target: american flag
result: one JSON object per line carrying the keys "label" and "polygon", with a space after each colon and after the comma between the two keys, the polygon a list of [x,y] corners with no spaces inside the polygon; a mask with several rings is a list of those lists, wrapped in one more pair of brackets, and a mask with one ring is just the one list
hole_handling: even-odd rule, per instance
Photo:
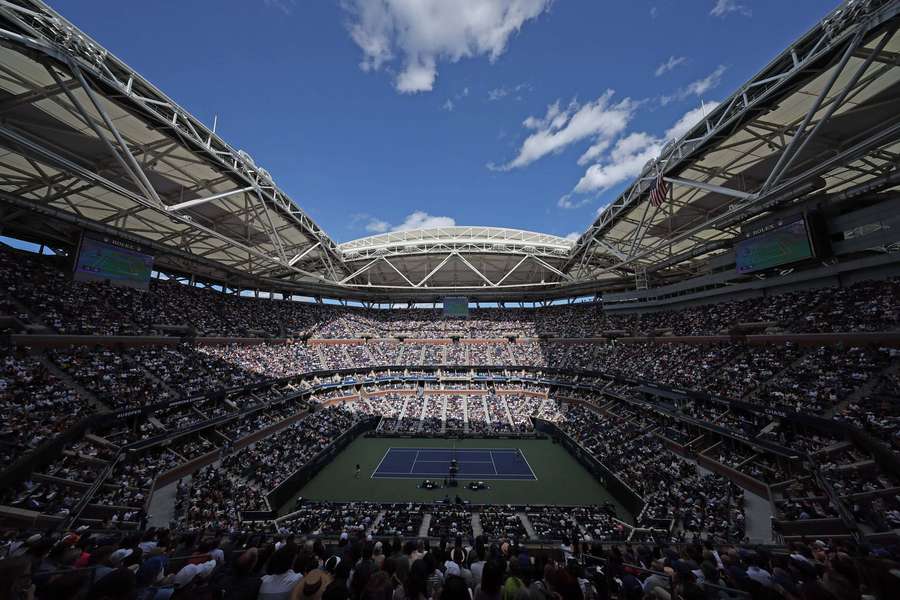
{"label": "american flag", "polygon": [[663,178],[662,172],[657,176],[655,184],[650,194],[649,199],[653,206],[659,208],[667,197],[668,189],[668,183]]}

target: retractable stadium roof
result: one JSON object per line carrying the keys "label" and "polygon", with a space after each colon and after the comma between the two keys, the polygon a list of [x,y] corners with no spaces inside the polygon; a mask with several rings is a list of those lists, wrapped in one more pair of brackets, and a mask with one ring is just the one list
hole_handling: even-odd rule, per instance
{"label": "retractable stadium roof", "polygon": [[[709,259],[729,248],[742,223],[775,207],[814,193],[825,198],[851,190],[869,193],[896,189],[900,128],[900,37],[897,32],[900,3],[895,0],[852,0],[842,4],[707,115],[680,140],[668,142],[657,159],[648,163],[639,177],[601,213],[576,244],[563,270],[577,280],[591,280],[623,269],[639,275],[653,273],[658,277],[685,277],[702,270]],[[668,184],[667,198],[658,207],[648,200],[659,176]]]}
{"label": "retractable stadium roof", "polygon": [[[84,229],[142,242],[156,257],[157,265],[241,286],[380,302],[427,301],[458,292],[482,300],[537,300],[634,287],[636,278],[671,281],[701,273],[710,260],[729,248],[743,221],[809,194],[836,194],[866,184],[875,191],[896,187],[900,126],[900,37],[897,32],[899,0],[858,0],[843,3],[708,115],[680,140],[672,141],[574,243],[556,236],[491,227],[454,227],[383,234],[337,245],[276,183],[277,177],[256,164],[249,153],[234,148],[108,51],[41,2],[34,0],[0,0],[0,222],[6,232],[66,246]],[[648,201],[649,190],[661,175],[669,184],[668,198],[657,208]]]}

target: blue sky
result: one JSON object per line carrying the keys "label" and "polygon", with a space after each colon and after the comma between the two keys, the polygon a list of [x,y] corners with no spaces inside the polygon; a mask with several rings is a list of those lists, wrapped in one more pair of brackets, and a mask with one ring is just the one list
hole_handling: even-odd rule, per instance
{"label": "blue sky", "polygon": [[50,0],[54,7],[207,124],[218,114],[218,132],[234,147],[245,150],[338,242],[400,227],[458,224],[512,227],[563,235],[583,232],[601,207],[614,198],[667,138],[677,136],[687,123],[727,96],[837,4],[832,0],[400,0],[248,0],[127,2],[104,0]]}

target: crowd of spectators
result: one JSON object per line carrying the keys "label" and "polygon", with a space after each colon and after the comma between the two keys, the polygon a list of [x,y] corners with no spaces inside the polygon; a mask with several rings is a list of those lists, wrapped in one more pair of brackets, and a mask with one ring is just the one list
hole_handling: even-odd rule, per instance
{"label": "crowd of spectators", "polygon": [[27,452],[71,426],[79,416],[92,412],[92,408],[86,400],[47,369],[36,356],[30,355],[27,348],[17,350],[0,349],[0,468],[8,466]]}
{"label": "crowd of spectators", "polygon": [[675,546],[644,541],[625,545],[564,541],[560,547],[530,550],[513,539],[492,543],[486,538],[461,535],[435,543],[407,538],[368,539],[363,531],[347,532],[336,544],[311,536],[276,533],[246,533],[227,535],[203,532],[185,535],[167,529],[150,529],[143,533],[117,534],[66,531],[3,536],[0,569],[16,594],[41,600],[67,598],[75,600],[148,598],[264,600],[303,598],[330,600],[486,600],[496,598],[582,600],[603,598],[666,600],[746,597],[754,600],[807,598],[892,600],[895,596],[896,550],[883,546],[859,546],[850,540],[821,540],[796,542],[784,549],[698,542]]}
{"label": "crowd of spectators", "polygon": [[[83,439],[66,448],[60,457],[2,492],[2,505],[64,518],[79,504],[85,489],[111,470],[88,503],[94,520],[139,527],[157,476],[200,456],[220,451],[220,460],[179,485],[178,529],[238,532],[269,528],[246,520],[243,513],[270,510],[265,495],[319,455],[361,419],[379,416],[383,432],[500,434],[532,432],[534,417],[551,421],[645,502],[631,540],[724,544],[744,539],[744,492],[720,475],[710,473],[668,452],[660,436],[684,446],[691,444],[712,460],[771,486],[778,520],[838,519],[842,503],[859,522],[879,532],[900,526],[899,481],[884,470],[878,460],[843,440],[790,428],[740,407],[698,398],[670,403],[669,410],[750,438],[773,441],[816,458],[822,481],[795,466],[739,441],[723,443],[689,423],[619,401],[601,407],[589,391],[565,391],[566,404],[519,389],[498,389],[471,381],[472,370],[455,368],[457,379],[377,389],[377,396],[349,388],[316,392],[312,402],[353,397],[348,405],[322,408],[238,451],[231,443],[295,415],[308,404],[278,401],[289,388],[251,393],[240,388],[317,371],[394,366],[526,366],[587,370],[657,383],[760,406],[836,418],[856,426],[897,448],[900,422],[897,350],[873,347],[750,345],[739,342],[693,343],[524,341],[519,343],[471,341],[513,335],[581,338],[618,332],[655,335],[704,335],[750,331],[861,332],[897,329],[900,281],[863,282],[844,288],[805,291],[641,315],[618,315],[593,304],[535,309],[482,309],[466,320],[441,319],[430,310],[387,311],[248,298],[170,281],[152,281],[149,292],[72,282],[59,270],[58,259],[0,251],[0,279],[8,296],[0,310],[40,323],[62,334],[133,335],[164,332],[173,325],[201,334],[286,338],[294,333],[342,340],[338,343],[303,342],[284,339],[247,343],[122,347],[77,345],[34,353],[25,348],[2,349],[0,466],[7,466],[99,408],[92,399],[113,410],[159,405],[151,418],[133,418],[101,443]],[[490,507],[479,510],[480,528],[491,538],[525,539],[528,521],[538,536],[592,542],[625,540],[632,531],[602,507]],[[416,536],[423,522],[411,507],[354,503],[305,505],[278,525],[281,535],[343,535],[347,547],[366,534]],[[429,508],[428,536],[450,538],[472,536],[472,510],[450,505]],[[157,438],[229,415],[233,418],[120,457],[116,445]],[[343,342],[369,334],[383,338],[411,333],[418,338],[460,336],[463,342],[437,344],[393,341]],[[701,569],[704,578],[752,587],[738,575],[712,561],[713,570]],[[342,376],[321,374],[281,384],[301,390],[322,382],[344,383]],[[634,387],[619,383],[608,389],[623,398],[642,398]],[[313,556],[293,557],[298,574],[309,570]],[[747,563],[754,568],[775,564],[757,556]],[[590,373],[576,383],[607,383]]]}
{"label": "crowd of spectators", "polygon": [[280,533],[298,535],[296,534],[336,537],[342,536],[346,538],[352,534],[367,534],[382,509],[380,504],[365,502],[336,503],[307,501],[294,511],[279,521],[277,526]]}
{"label": "crowd of spectators", "polygon": [[[900,323],[897,299],[900,295],[900,280],[865,281],[839,288],[824,288],[719,302],[667,311],[638,314],[619,314],[594,302],[535,308],[473,308],[466,319],[443,318],[439,309],[375,309],[293,301],[285,299],[247,297],[224,291],[219,285],[192,284],[176,278],[151,280],[148,291],[72,281],[65,257],[40,255],[4,248],[0,252],[0,287],[50,327],[64,334],[115,335],[170,333],[165,327],[181,327],[207,335],[288,337],[294,335],[343,339],[367,337],[461,338],[548,337],[583,338],[617,332],[632,334],[714,335],[749,328],[802,332],[881,331],[896,329]],[[481,354],[489,349],[452,345],[449,364],[465,364],[472,354]],[[482,357],[504,365],[505,356]]]}
{"label": "crowd of spectators", "polygon": [[[222,459],[222,468],[234,476],[265,492],[269,492],[295,471],[314,458],[341,434],[351,429],[358,419],[355,413],[339,408],[328,407],[314,412],[284,429],[252,445]],[[253,508],[264,508],[257,505]]]}
{"label": "crowd of spectators", "polygon": [[514,507],[497,505],[481,507],[478,512],[480,526],[484,535],[491,539],[504,539],[527,540],[529,536],[519,513]]}

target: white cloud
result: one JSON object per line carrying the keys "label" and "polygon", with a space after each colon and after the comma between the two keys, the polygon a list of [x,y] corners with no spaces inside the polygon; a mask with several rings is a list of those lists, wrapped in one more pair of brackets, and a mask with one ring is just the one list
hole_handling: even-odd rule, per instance
{"label": "white cloud", "polygon": [[403,231],[415,229],[424,229],[442,227],[451,227],[456,225],[455,218],[444,216],[434,216],[429,214],[424,211],[414,211],[405,218],[404,222],[399,225],[392,228],[391,231]]}
{"label": "white cloud", "polygon": [[580,238],[581,234],[581,233],[576,231],[570,233],[563,237],[567,240],[572,241],[576,241]]}
{"label": "white cloud", "polygon": [[737,0],[717,0],[710,12],[710,15],[718,17],[724,17],[728,14],[736,12],[744,16],[751,16],[752,12],[748,7],[742,4],[739,4]]}
{"label": "white cloud", "polygon": [[507,88],[503,87],[499,87],[488,91],[488,101],[496,101],[501,99],[507,96],[510,92]]}
{"label": "white cloud", "polygon": [[587,149],[579,158],[577,162],[580,165],[588,164],[593,161],[605,152],[611,144],[611,139],[605,138],[599,140]]}
{"label": "white cloud", "polygon": [[705,77],[694,81],[676,91],[674,94],[660,97],[660,103],[664,106],[676,100],[683,100],[693,95],[700,96],[713,89],[718,86],[721,82],[722,77],[727,69],[724,65],[720,65],[715,70]]}
{"label": "white cloud", "polygon": [[390,229],[390,224],[385,221],[373,218],[365,226],[366,231],[374,233],[384,233]]}
{"label": "white cloud", "polygon": [[442,109],[446,111],[451,112],[454,110],[455,106],[453,100],[448,98],[441,107]]}
{"label": "white cloud", "polygon": [[419,58],[415,63],[407,64],[404,70],[397,76],[395,84],[397,91],[404,93],[415,93],[423,91],[432,91],[437,73],[434,60],[430,58]]}
{"label": "white cloud", "polygon": [[282,12],[284,15],[291,15],[296,5],[296,0],[263,0],[264,5],[269,8],[273,8]]}
{"label": "white cloud", "polygon": [[668,60],[660,64],[655,71],[655,76],[659,77],[685,63],[686,61],[686,57],[680,57],[670,56]]}
{"label": "white cloud", "polygon": [[516,157],[505,165],[488,167],[497,170],[507,170],[524,167],[549,154],[557,153],[574,143],[587,139],[593,139],[595,146],[602,145],[605,140],[611,140],[623,131],[632,117],[636,106],[634,102],[628,98],[611,105],[613,91],[609,90],[593,101],[582,105],[573,100],[566,108],[561,108],[559,101],[548,106],[544,118],[530,116],[523,122],[523,126],[534,131],[523,142]]}
{"label": "white cloud", "polygon": [[653,5],[650,9],[650,17],[655,20],[658,16],[658,7],[654,6]]}
{"label": "white cloud", "polygon": [[378,70],[397,59],[401,62],[400,71],[395,80],[395,88],[401,93],[414,93],[432,90],[437,76],[438,61],[456,62],[462,59],[485,55],[493,62],[505,52],[510,37],[521,29],[525,23],[536,18],[549,9],[551,0],[343,0],[342,5],[350,16],[349,29],[351,37],[364,53],[360,66],[364,70]]}
{"label": "white cloud", "polygon": [[511,87],[501,86],[488,91],[488,101],[497,101],[514,94],[517,100],[522,100],[522,92],[529,92],[533,89],[531,85],[527,83],[521,83]]}
{"label": "white cloud", "polygon": [[706,77],[689,84],[686,89],[689,94],[701,95],[718,86],[721,81],[722,76],[726,70],[726,66],[719,65],[712,73]]}
{"label": "white cloud", "polygon": [[717,106],[718,102],[709,102],[705,106],[693,109],[684,114],[660,137],[643,132],[633,132],[619,139],[608,153],[600,152],[594,158],[603,158],[589,167],[574,188],[573,192],[561,198],[557,205],[563,208],[575,208],[586,203],[587,198],[572,195],[598,194],[608,189],[638,176],[647,162],[656,158],[666,141],[679,138]]}
{"label": "white cloud", "polygon": [[403,222],[397,225],[393,225],[383,220],[371,218],[364,228],[371,233],[380,233],[412,230],[415,229],[425,229],[441,227],[451,227],[457,225],[454,218],[446,216],[437,216],[431,215],[424,211],[419,210],[413,212],[406,216]]}
{"label": "white cloud", "polygon": [[566,194],[557,200],[557,206],[560,208],[569,210],[579,208],[590,202],[591,198],[589,197],[575,197],[571,194]]}
{"label": "white cloud", "polygon": [[662,146],[662,141],[642,132],[636,132],[618,140],[605,161],[590,166],[574,188],[574,192],[579,194],[598,193],[637,176],[648,161],[657,157]]}
{"label": "white cloud", "polygon": [[666,140],[675,140],[679,139],[720,104],[716,101],[708,101],[703,105],[687,112],[666,132],[665,136]]}

